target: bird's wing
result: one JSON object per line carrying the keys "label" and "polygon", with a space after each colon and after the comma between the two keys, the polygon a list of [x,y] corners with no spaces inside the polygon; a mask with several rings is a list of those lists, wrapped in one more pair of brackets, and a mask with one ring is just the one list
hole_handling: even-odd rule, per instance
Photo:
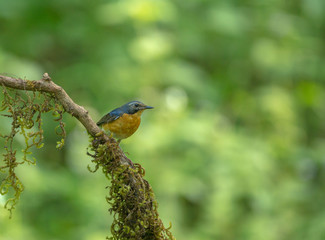
{"label": "bird's wing", "polygon": [[117,119],[122,115],[119,111],[114,111],[114,110],[110,112],[101,118],[97,123],[98,126],[100,126],[105,123],[109,123]]}

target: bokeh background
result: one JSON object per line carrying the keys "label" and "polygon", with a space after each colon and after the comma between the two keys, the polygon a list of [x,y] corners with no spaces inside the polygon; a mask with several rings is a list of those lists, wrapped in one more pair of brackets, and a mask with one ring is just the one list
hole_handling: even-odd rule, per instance
{"label": "bokeh background", "polygon": [[[325,94],[324,90],[325,64],[325,2],[321,0],[300,0],[294,1],[272,0],[140,0],[88,1],[0,0],[0,72],[27,79],[40,79],[44,72],[48,72],[54,81],[63,87],[76,102],[89,110],[94,120],[98,120],[102,115],[130,100],[140,100],[156,108],[144,113],[139,132],[120,144],[132,160],[141,164],[146,170],[146,178],[152,185],[159,203],[159,213],[167,227],[172,222],[172,232],[178,240],[278,240],[285,239],[306,240],[325,240]],[[76,120],[66,115],[67,144],[61,151],[54,148],[59,139],[54,130],[56,124],[50,115],[44,118],[45,148],[35,151],[37,166],[20,166],[18,173],[26,188],[10,221],[6,209],[0,209],[0,240],[74,239],[95,240],[104,239],[108,235],[112,218],[107,211],[109,207],[105,200],[108,182],[100,171],[94,174],[86,169],[91,160],[86,154],[88,139],[86,132]],[[1,134],[11,128],[9,119],[1,117]],[[6,197],[0,195],[0,206],[5,203]],[[23,138],[17,138],[17,144],[23,144]]]}

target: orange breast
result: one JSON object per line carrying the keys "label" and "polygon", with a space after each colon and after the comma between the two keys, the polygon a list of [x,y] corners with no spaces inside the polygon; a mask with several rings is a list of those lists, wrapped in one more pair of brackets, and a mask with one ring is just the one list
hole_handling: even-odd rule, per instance
{"label": "orange breast", "polygon": [[141,120],[141,115],[143,111],[140,111],[134,114],[124,114],[116,120],[112,122],[104,124],[103,125],[104,130],[109,131],[112,133],[115,138],[122,139],[128,138],[130,136],[137,130],[140,124]]}

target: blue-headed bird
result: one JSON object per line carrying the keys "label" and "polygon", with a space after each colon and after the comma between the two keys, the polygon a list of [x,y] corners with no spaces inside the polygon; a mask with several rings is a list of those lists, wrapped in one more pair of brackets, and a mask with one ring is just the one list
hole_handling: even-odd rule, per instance
{"label": "blue-headed bird", "polygon": [[144,110],[148,109],[152,109],[153,107],[145,105],[145,104],[139,101],[132,101],[127,103],[120,107],[113,110],[101,118],[97,123],[98,126],[101,127],[120,142],[121,140],[129,137],[136,132],[140,124],[141,120],[141,116]]}

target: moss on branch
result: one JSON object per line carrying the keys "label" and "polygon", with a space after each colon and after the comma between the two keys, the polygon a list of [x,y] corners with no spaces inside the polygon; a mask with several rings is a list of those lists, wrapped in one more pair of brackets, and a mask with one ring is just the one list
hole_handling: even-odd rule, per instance
{"label": "moss on branch", "polygon": [[[87,167],[92,173],[100,169],[110,182],[108,187],[109,191],[106,200],[110,205],[109,212],[115,217],[111,227],[112,237],[108,238],[113,240],[132,239],[138,240],[142,239],[153,240],[157,239],[165,240],[174,238],[168,228],[164,227],[157,210],[158,205],[151,186],[144,178],[145,171],[140,164],[133,164],[131,160],[127,158],[115,140],[110,138],[101,131],[84,108],[76,104],[67,94],[62,87],[55,84],[48,75],[44,74],[42,79],[37,81],[30,81],[0,75],[0,84],[3,88],[3,99],[1,107],[2,115],[12,119],[11,129],[8,134],[0,134],[4,141],[3,165],[0,165],[0,171],[5,173],[6,177],[1,181],[0,190],[1,195],[9,194],[9,189],[13,189],[13,197],[8,199],[5,206],[10,212],[14,209],[24,188],[23,184],[15,172],[17,166],[25,163],[36,164],[34,157],[30,157],[32,147],[41,148],[43,144],[42,115],[51,111],[55,120],[59,123],[55,131],[61,138],[56,147],[61,148],[64,144],[65,132],[62,118],[64,113],[68,113],[82,123],[90,135],[91,142],[88,154],[92,157],[93,169]],[[23,135],[25,142],[22,159],[17,159],[13,143],[14,139],[17,134]]]}

